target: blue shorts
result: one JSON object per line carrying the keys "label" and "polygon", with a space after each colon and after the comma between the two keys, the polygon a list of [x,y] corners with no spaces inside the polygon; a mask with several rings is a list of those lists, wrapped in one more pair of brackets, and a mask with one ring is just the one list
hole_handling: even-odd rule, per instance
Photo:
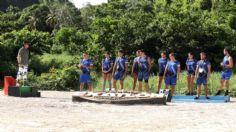
{"label": "blue shorts", "polygon": [[113,79],[116,80],[124,80],[124,71],[116,71],[114,74]]}
{"label": "blue shorts", "polygon": [[91,84],[92,80],[91,75],[89,74],[81,74],[80,77],[80,83],[82,83]]}
{"label": "blue shorts", "polygon": [[166,76],[165,83],[167,85],[175,86],[177,81],[177,77],[175,76]]}
{"label": "blue shorts", "polygon": [[230,80],[231,74],[232,76],[232,71],[222,71],[221,76],[221,80]]}
{"label": "blue shorts", "polygon": [[139,72],[138,75],[138,80],[141,81],[145,80],[147,82],[149,78],[149,72]]}
{"label": "blue shorts", "polygon": [[197,85],[203,85],[201,84],[206,85],[207,85],[207,77],[198,77],[197,80]]}

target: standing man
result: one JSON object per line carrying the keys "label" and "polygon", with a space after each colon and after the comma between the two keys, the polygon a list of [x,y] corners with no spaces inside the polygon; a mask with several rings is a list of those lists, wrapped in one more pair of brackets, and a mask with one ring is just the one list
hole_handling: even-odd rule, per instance
{"label": "standing man", "polygon": [[80,91],[82,91],[84,87],[85,84],[87,84],[90,92],[91,91],[93,90],[92,85],[92,79],[90,73],[91,69],[93,68],[93,64],[92,60],[89,59],[89,57],[88,53],[84,52],[86,53],[83,53],[83,58],[80,62],[79,66],[82,72],[82,74],[80,76]]}
{"label": "standing man", "polygon": [[27,79],[28,68],[29,62],[29,43],[27,42],[23,42],[23,44],[21,48],[19,49],[17,57],[18,67],[19,67],[17,75],[17,86],[21,85],[19,83],[20,80],[24,80],[23,81]]}
{"label": "standing man", "polygon": [[141,94],[142,90],[142,82],[144,79],[146,92],[147,93],[149,92],[149,88],[148,84],[149,76],[151,68],[151,59],[147,56],[146,55],[144,51],[145,50],[141,50],[140,52],[140,56],[138,60],[139,70],[138,75],[139,87],[139,91]]}
{"label": "standing man", "polygon": [[201,94],[201,85],[204,85],[204,87],[206,99],[211,99],[208,97],[208,93],[207,82],[209,80],[211,72],[211,66],[210,62],[206,59],[206,54],[203,52],[201,52],[200,55],[201,60],[197,62],[196,73],[195,75],[197,76],[197,96],[193,99],[199,99],[199,98]]}
{"label": "standing man", "polygon": [[159,70],[158,77],[159,77],[158,81],[159,79],[158,84],[158,88],[157,93],[161,92],[160,91],[160,90],[162,83],[164,74],[165,68],[167,64],[168,60],[166,56],[166,52],[162,52],[161,54],[161,58],[158,59]]}
{"label": "standing man", "polygon": [[133,61],[132,70],[131,74],[133,77],[133,91],[134,93],[136,89],[136,85],[138,77],[139,67],[138,62],[140,55],[140,50],[139,50],[137,51],[136,52],[136,56],[134,60]]}
{"label": "standing man", "polygon": [[223,90],[224,84],[226,85],[226,89],[225,96],[229,96],[228,95],[230,92],[229,85],[230,87],[230,81],[229,83],[230,79],[231,75],[232,75],[233,61],[232,57],[231,57],[228,49],[226,48],[224,48],[224,54],[225,56],[222,63],[221,64],[221,65],[223,69],[222,73],[221,74],[221,84],[220,88],[216,94],[216,95],[220,95]]}
{"label": "standing man", "polygon": [[124,88],[124,80],[126,76],[128,69],[128,61],[126,57],[124,56],[124,52],[123,50],[119,50],[118,53],[118,57],[116,58],[114,66],[112,76],[113,74],[113,89],[114,87],[117,92],[117,87],[116,83],[118,79],[120,82],[121,89],[123,92]]}

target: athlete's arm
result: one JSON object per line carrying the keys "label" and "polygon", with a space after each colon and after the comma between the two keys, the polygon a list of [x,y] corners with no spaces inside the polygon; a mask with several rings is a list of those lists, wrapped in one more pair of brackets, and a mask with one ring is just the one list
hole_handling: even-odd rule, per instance
{"label": "athlete's arm", "polygon": [[178,64],[177,77],[178,81],[180,78],[180,74],[181,68],[180,64]]}
{"label": "athlete's arm", "polygon": [[209,63],[208,68],[208,73],[207,77],[210,78],[211,74],[211,65]]}
{"label": "athlete's arm", "polygon": [[111,63],[111,66],[109,70],[107,71],[109,72],[113,70],[113,65],[115,64]]}
{"label": "athlete's arm", "polygon": [[131,75],[132,75],[134,71],[135,61],[133,61],[133,63],[131,71]]}
{"label": "athlete's arm", "polygon": [[198,64],[197,66],[196,64],[196,69],[195,74],[196,78],[198,78],[199,68]]}
{"label": "athlete's arm", "polygon": [[150,73],[152,66],[150,57],[148,57],[149,70]]}
{"label": "athlete's arm", "polygon": [[90,70],[93,69],[93,64],[90,64],[89,67]]}
{"label": "athlete's arm", "polygon": [[116,69],[115,69],[117,65],[117,63],[115,62],[112,73],[113,76],[114,74]]}
{"label": "athlete's arm", "polygon": [[126,62],[125,65],[125,69],[124,78],[127,74],[128,68],[128,62]]}
{"label": "athlete's arm", "polygon": [[102,64],[102,68],[101,66],[102,70],[102,73],[104,73],[103,66],[103,62]]}
{"label": "athlete's arm", "polygon": [[229,68],[233,68],[233,61],[232,57],[229,57],[229,64],[226,66]]}
{"label": "athlete's arm", "polygon": [[164,74],[163,77],[164,79],[166,76],[168,65],[168,63],[165,68]]}

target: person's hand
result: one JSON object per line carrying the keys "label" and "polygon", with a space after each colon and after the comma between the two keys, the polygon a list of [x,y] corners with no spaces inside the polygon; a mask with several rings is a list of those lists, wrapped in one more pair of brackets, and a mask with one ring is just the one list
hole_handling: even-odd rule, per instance
{"label": "person's hand", "polygon": [[210,77],[210,76],[208,73],[207,78],[208,81]]}
{"label": "person's hand", "polygon": [[224,66],[223,62],[221,62],[220,65],[223,66]]}
{"label": "person's hand", "polygon": [[127,74],[124,74],[123,79],[125,79],[126,75]]}

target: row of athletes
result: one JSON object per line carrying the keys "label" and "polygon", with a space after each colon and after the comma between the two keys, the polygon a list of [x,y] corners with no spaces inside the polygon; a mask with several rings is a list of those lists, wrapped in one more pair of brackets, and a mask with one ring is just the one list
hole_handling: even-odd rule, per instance
{"label": "row of athletes", "polygon": [[[197,96],[194,98],[198,100],[201,93],[201,86],[203,85],[204,87],[206,99],[209,99],[208,95],[207,82],[211,75],[211,64],[208,59],[207,61],[206,54],[203,52],[200,53],[200,60],[198,61],[194,59],[194,55],[190,52],[186,61],[187,79],[188,92],[187,95],[193,95],[194,91],[194,81],[196,77],[197,89]],[[103,85],[103,89],[105,92],[106,82],[108,82],[109,87],[111,90],[113,84],[113,88],[117,91],[117,84],[118,79],[120,81],[121,91],[124,87],[124,80],[127,74],[128,68],[128,60],[124,55],[124,51],[120,50],[116,59],[114,63],[109,53],[105,53],[105,57],[102,61]],[[171,95],[173,95],[177,81],[180,77],[180,70],[181,70],[179,61],[177,61],[174,53],[169,53],[169,59],[167,58],[167,54],[164,52],[161,53],[161,58],[158,59],[159,73],[157,93],[159,93],[163,80],[165,80],[165,90],[171,88]],[[138,80],[138,88],[139,92],[142,92],[142,86],[144,80],[144,84],[147,94],[149,91],[149,87],[148,83],[151,67],[151,59],[146,54],[143,49],[136,52],[136,57],[133,62],[132,68],[133,84],[133,91],[135,92],[136,88],[136,84]],[[222,93],[224,85],[226,85],[225,97],[230,93],[229,85],[229,81],[232,74],[233,63],[233,59],[230,55],[229,50],[225,48],[224,51],[225,56],[221,64],[222,68],[223,68],[221,76],[221,88],[217,91],[216,95],[220,95]],[[90,74],[90,72],[93,66],[93,62],[89,57],[88,53],[83,53],[83,58],[80,63],[79,66],[82,72],[80,76],[80,90],[82,91],[84,87],[84,84],[88,84],[89,90],[92,91],[92,84],[91,86],[92,80]],[[113,77],[113,83],[111,81]]]}

